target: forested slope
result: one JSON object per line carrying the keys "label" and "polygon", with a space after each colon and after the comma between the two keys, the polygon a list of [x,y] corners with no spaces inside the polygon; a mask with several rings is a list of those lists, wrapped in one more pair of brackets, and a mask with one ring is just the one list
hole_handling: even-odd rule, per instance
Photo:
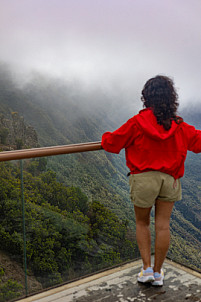
{"label": "forested slope", "polygon": [[[110,100],[105,100],[102,95],[95,95],[94,93],[86,95],[79,86],[77,90],[70,85],[62,83],[53,79],[45,78],[37,75],[32,82],[21,89],[16,88],[9,77],[2,74],[2,85],[0,101],[5,114],[16,111],[23,116],[26,121],[36,129],[38,135],[40,146],[88,142],[101,140],[102,133],[108,129],[112,130],[117,127],[118,121],[116,117],[115,110],[108,105]],[[81,187],[83,191],[87,194],[89,199],[98,197],[107,206],[115,211],[121,218],[126,219],[133,225],[133,208],[129,199],[128,188],[128,181],[126,176],[128,171],[125,164],[124,156],[108,154],[103,151],[52,157],[48,159],[48,167],[57,172],[58,179],[64,183]],[[105,102],[106,106],[105,109],[101,102]]]}
{"label": "forested slope", "polygon": [[[25,208],[26,234],[26,251],[29,275],[34,275],[41,284],[43,288],[72,279],[133,258],[136,256],[136,245],[134,235],[128,228],[126,221],[122,221],[113,213],[98,201],[94,200],[90,202],[85,194],[78,188],[61,184],[56,179],[56,173],[52,171],[42,171],[41,166],[45,169],[45,163],[41,164],[41,160],[25,161],[24,174],[24,197],[26,201]],[[13,256],[15,260],[22,264],[23,260],[23,245],[21,197],[20,182],[20,168],[18,163],[13,164],[9,163],[1,163],[0,168],[0,230],[1,250]],[[24,280],[8,279],[10,280],[2,279],[0,286],[0,301],[5,301],[7,298],[5,289],[10,290],[10,299],[15,292],[20,294],[23,287],[19,284]],[[0,265],[0,269],[2,276],[6,274],[7,268]]]}
{"label": "forested slope", "polygon": [[[9,116],[13,111],[17,111],[30,124],[36,129],[39,139],[40,146],[76,143],[101,140],[102,133],[107,130],[113,130],[131,116],[113,104],[113,100],[100,91],[87,92],[78,82],[74,85],[39,75],[35,75],[30,83],[23,87],[17,87],[12,81],[8,71],[1,69],[0,82],[0,103],[2,115]],[[124,226],[128,223],[130,228],[134,230],[135,226],[133,211],[133,207],[129,199],[127,171],[123,152],[119,155],[108,154],[102,150],[88,153],[48,157],[45,174],[50,170],[56,173],[56,181],[67,188],[75,188],[79,187],[86,196],[88,203],[92,205],[94,201],[98,201],[98,206],[105,205],[104,211],[112,211],[118,218]],[[201,271],[200,255],[201,247],[201,232],[200,227],[201,221],[200,170],[201,162],[200,155],[190,155],[186,164],[186,174],[182,181],[183,185],[183,201],[176,203],[171,222],[172,236],[172,243],[169,254],[174,259]],[[38,197],[34,196],[32,205],[29,204],[29,209],[40,212],[41,218],[51,212],[54,205],[48,206],[52,197],[48,197],[48,205],[41,209],[42,204],[34,205]],[[201,115],[198,110],[193,122],[195,126]],[[191,116],[189,110],[187,116]],[[54,218],[55,224],[58,219]],[[68,207],[66,203],[66,211]]]}

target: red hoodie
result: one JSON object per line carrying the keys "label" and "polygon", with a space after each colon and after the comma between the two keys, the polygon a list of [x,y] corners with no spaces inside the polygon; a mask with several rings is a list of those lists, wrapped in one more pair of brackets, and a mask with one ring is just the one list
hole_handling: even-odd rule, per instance
{"label": "red hoodie", "polygon": [[102,146],[106,151],[114,153],[119,153],[121,149],[125,148],[126,160],[127,165],[131,172],[135,174],[143,172],[157,170],[171,175],[176,179],[182,177],[184,173],[184,164],[188,150],[198,153],[201,152],[201,131],[196,129],[192,126],[184,122],[180,118],[180,124],[173,121],[170,130],[165,130],[163,126],[158,124],[156,118],[151,109],[143,109],[136,115],[130,119],[118,129],[113,132],[107,132],[102,135]]}

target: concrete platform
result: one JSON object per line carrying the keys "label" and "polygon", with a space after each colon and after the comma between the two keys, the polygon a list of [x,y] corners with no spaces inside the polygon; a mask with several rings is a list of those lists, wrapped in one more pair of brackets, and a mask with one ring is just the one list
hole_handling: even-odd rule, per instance
{"label": "concrete platform", "polygon": [[166,260],[164,264],[165,280],[163,287],[159,287],[157,288],[150,285],[139,284],[137,281],[137,275],[141,268],[141,261],[135,261],[131,263],[82,279],[42,293],[19,301],[24,302],[126,302],[137,301],[141,302],[150,301],[164,301],[168,302],[172,301],[177,302],[201,301],[201,274],[170,261]]}

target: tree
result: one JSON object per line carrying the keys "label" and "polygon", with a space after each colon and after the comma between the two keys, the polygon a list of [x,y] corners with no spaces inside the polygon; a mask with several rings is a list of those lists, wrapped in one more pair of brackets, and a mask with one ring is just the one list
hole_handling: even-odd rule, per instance
{"label": "tree", "polygon": [[9,132],[8,128],[1,128],[0,131],[0,143],[4,145],[6,144],[6,142]]}

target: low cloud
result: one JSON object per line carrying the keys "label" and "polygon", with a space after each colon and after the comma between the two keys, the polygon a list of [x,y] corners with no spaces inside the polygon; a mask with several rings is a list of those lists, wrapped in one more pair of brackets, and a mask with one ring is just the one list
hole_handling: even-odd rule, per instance
{"label": "low cloud", "polygon": [[129,103],[136,102],[136,108],[140,100],[140,92],[146,80],[157,74],[165,74],[174,78],[180,97],[181,106],[185,106],[192,102],[201,102],[200,80],[201,76],[201,42],[199,38],[201,34],[201,20],[200,16],[201,2],[194,0],[190,2],[186,0],[173,0],[167,1],[154,0],[150,1],[146,0],[113,0],[109,1],[103,0],[70,1],[60,0],[30,0],[10,1],[2,0],[0,4],[0,37],[1,41],[0,60],[11,64],[15,70],[15,73],[25,81],[30,78],[30,72],[37,71],[69,81],[80,81],[89,91],[99,87],[107,93],[115,96],[120,95]]}

